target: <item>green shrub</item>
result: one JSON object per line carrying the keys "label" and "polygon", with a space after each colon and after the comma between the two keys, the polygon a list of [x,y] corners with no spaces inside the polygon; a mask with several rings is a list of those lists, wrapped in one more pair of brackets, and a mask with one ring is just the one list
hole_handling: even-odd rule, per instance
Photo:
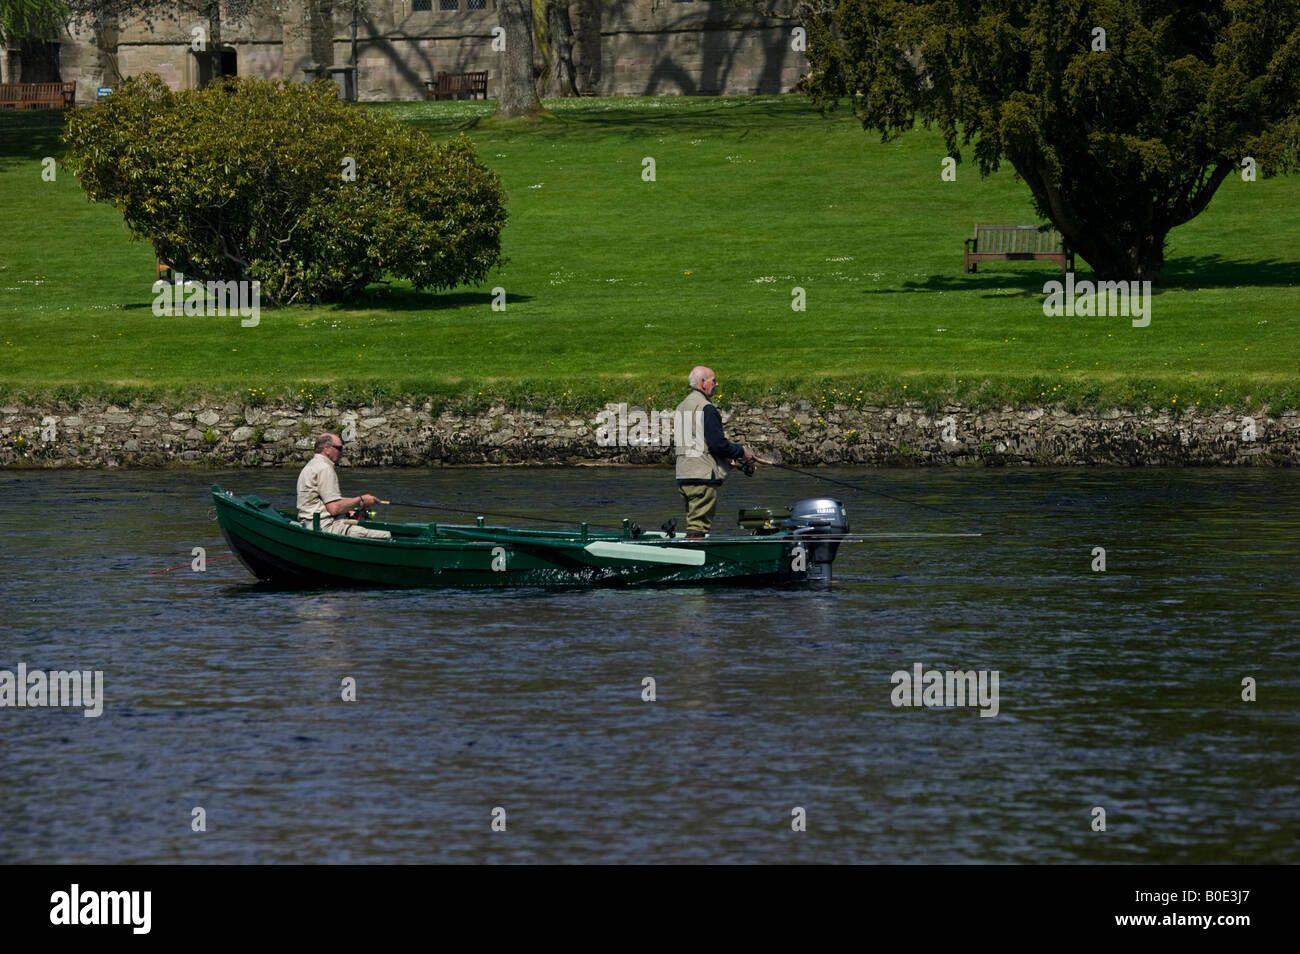
{"label": "green shrub", "polygon": [[480,163],[463,135],[441,145],[387,115],[338,101],[335,85],[322,81],[305,86],[238,77],[200,89],[174,92],[155,74],[132,78],[96,105],[70,113],[65,134],[68,161],[91,199],[111,202],[121,210],[134,236],[152,241],[159,255],[189,277],[203,281],[258,280],[264,301],[281,303],[351,300],[385,274],[410,280],[418,289],[442,289],[482,281],[493,266],[502,264],[499,236],[506,217],[499,178]]}

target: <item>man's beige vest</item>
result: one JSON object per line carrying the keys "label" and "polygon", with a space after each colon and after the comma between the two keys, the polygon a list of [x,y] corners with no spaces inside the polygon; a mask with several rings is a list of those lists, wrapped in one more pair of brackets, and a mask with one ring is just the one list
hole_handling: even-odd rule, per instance
{"label": "man's beige vest", "polygon": [[693,388],[685,399],[678,405],[674,418],[676,457],[676,480],[709,482],[725,480],[728,470],[725,464],[716,460],[708,451],[704,433],[703,409],[711,403],[703,393]]}

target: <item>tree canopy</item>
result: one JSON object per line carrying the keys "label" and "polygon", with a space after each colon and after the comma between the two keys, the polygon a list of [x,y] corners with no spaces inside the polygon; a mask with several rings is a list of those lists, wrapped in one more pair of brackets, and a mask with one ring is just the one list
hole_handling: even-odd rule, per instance
{"label": "tree canopy", "polygon": [[817,0],[801,5],[808,26],[811,72],[806,84],[813,103],[825,112],[846,99],[864,127],[892,139],[920,122],[940,128],[950,154],[960,162],[962,145],[970,147],[981,174],[988,175],[1005,159],[1028,185],[1036,211],[1053,224],[1102,279],[1159,279],[1168,232],[1202,212],[1225,179],[1249,160],[1260,177],[1294,170],[1300,153],[1300,0],[1209,0],[1193,5],[1161,0]]}
{"label": "tree canopy", "polygon": [[43,41],[52,39],[64,30],[68,12],[64,3],[59,0],[0,0],[0,45],[17,45],[30,41]]}

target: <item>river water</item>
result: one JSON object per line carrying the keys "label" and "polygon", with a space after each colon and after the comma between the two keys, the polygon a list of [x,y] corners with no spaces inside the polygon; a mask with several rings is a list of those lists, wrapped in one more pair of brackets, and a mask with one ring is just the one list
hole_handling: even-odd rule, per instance
{"label": "river water", "polygon": [[[926,509],[779,471],[732,479],[723,490],[721,513],[830,493],[846,502],[855,531],[984,531],[980,538],[879,541],[844,548],[829,592],[714,588],[568,591],[263,591],[232,558],[210,514],[209,483],[291,505],[293,471],[0,472],[0,670],[103,670],[103,715],[87,719],[79,708],[0,708],[0,862],[1180,862],[1300,862],[1300,473],[1268,470],[823,470],[818,472],[938,509]],[[613,523],[626,515],[651,529],[680,509],[668,470],[604,469],[342,471],[343,492]],[[894,672],[924,669],[998,672],[997,707],[894,706]],[[189,569],[194,546],[207,548],[206,573]],[[355,679],[356,702],[342,700],[344,678]]]}

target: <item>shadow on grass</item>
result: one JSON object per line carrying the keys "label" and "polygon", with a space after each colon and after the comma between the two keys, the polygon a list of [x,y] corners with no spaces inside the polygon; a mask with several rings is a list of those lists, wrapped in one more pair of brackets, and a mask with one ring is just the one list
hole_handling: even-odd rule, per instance
{"label": "shadow on grass", "polygon": [[[499,134],[514,132],[533,138],[558,138],[599,141],[620,133],[628,139],[661,134],[666,126],[675,134],[706,134],[712,136],[747,135],[754,129],[806,126],[814,110],[802,95],[737,103],[714,97],[680,97],[660,107],[639,105],[595,105],[590,109],[558,109],[546,122],[524,123],[493,122],[490,117],[453,118],[427,117],[404,117],[402,121],[429,134],[446,135],[459,131]],[[828,119],[828,126],[843,120],[843,115]]]}
{"label": "shadow on grass", "polygon": [[[479,306],[490,311],[494,298],[490,292],[473,291],[451,293],[421,292],[409,287],[389,288],[382,286],[372,286],[354,301],[291,307],[320,308],[337,312],[383,311],[388,312],[433,312]],[[146,302],[125,303],[120,306],[123,311],[152,310],[153,298]],[[532,295],[509,293],[506,299],[507,304],[521,303],[534,300]],[[266,305],[268,311],[275,310],[274,306]]]}
{"label": "shadow on grass", "polygon": [[[1016,271],[952,275],[933,275],[924,281],[908,281],[895,288],[863,289],[863,295],[959,292],[985,292],[984,297],[995,298],[1020,297],[1042,297],[1044,283],[1051,280],[1063,281],[1063,273],[1055,270],[1038,272]],[[1085,277],[1080,273],[1076,272],[1077,280]]]}
{"label": "shadow on grass", "polygon": [[[491,292],[472,291],[452,292],[422,292],[408,286],[396,286],[372,285],[359,297],[353,301],[334,305],[335,310],[357,311],[371,309],[389,311],[440,311],[476,306],[490,309],[494,298]],[[518,293],[507,293],[506,304],[532,301],[534,296]]]}
{"label": "shadow on grass", "polygon": [[1232,260],[1216,254],[1197,257],[1172,258],[1166,261],[1162,274],[1161,286],[1165,288],[1190,288],[1195,289],[1261,286],[1287,286],[1300,285],[1300,262],[1271,259],[1256,261]]}
{"label": "shadow on grass", "polygon": [[[1272,259],[1257,261],[1230,260],[1218,254],[1196,257],[1173,258],[1166,261],[1160,282],[1152,286],[1152,295],[1174,290],[1249,287],[1287,287],[1300,285],[1300,263]],[[1053,269],[1036,271],[1007,269],[982,272],[934,275],[923,281],[909,281],[896,288],[864,289],[863,293],[870,295],[930,292],[985,292],[984,297],[1041,297],[1044,293],[1043,286],[1049,281],[1064,281],[1064,273]],[[1076,281],[1096,281],[1096,276],[1090,269],[1075,269]]]}
{"label": "shadow on grass", "polygon": [[[777,98],[705,97],[675,97],[661,105],[622,105],[614,101],[594,101],[590,109],[561,106],[543,122],[503,123],[484,117],[406,115],[401,121],[437,138],[463,132],[544,140],[557,139],[598,142],[619,134],[629,139],[662,134],[666,128],[677,134],[744,137],[755,129],[806,126],[814,112],[807,99],[796,94]],[[0,115],[0,169],[51,155],[62,156],[63,110],[7,111]],[[827,128],[853,118],[842,114],[826,117]],[[373,104],[380,109],[394,104]]]}
{"label": "shadow on grass", "polygon": [[63,132],[64,110],[0,110],[0,171],[5,171],[21,165],[34,162],[38,163],[46,156],[62,157],[65,150],[60,138]]}

